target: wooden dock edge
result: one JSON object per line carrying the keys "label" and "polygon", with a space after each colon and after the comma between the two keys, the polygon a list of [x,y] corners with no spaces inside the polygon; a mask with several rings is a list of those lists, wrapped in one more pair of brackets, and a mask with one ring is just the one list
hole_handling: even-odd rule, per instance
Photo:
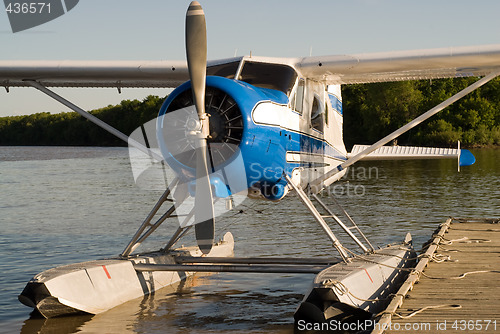
{"label": "wooden dock edge", "polygon": [[437,233],[433,234],[433,238],[428,245],[429,245],[426,251],[421,257],[415,268],[408,276],[406,280],[395,295],[386,309],[377,315],[379,318],[370,334],[381,334],[385,332],[385,330],[389,328],[392,321],[392,317],[399,307],[401,307],[408,292],[412,290],[415,283],[419,280],[422,273],[430,261],[444,235],[449,228],[452,221],[457,219],[450,216],[446,221],[446,222],[440,225]]}

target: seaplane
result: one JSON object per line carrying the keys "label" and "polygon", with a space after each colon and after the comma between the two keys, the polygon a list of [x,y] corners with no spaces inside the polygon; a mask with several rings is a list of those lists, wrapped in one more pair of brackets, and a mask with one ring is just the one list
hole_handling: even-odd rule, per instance
{"label": "seaplane", "polygon": [[[458,148],[442,148],[385,146],[398,137],[461,98],[500,75],[500,45],[365,54],[283,58],[247,56],[207,61],[207,37],[205,15],[200,4],[194,0],[187,9],[185,31],[187,61],[0,61],[0,83],[7,91],[15,87],[32,87],[52,98],[128,143],[134,167],[134,176],[139,180],[154,167],[167,176],[157,183],[165,190],[124,249],[117,257],[61,266],[39,273],[30,280],[19,296],[20,302],[35,309],[46,318],[82,312],[97,315],[129,300],[149,294],[200,272],[299,273],[316,274],[295,313],[295,319],[319,322],[354,317],[371,318],[379,312],[414,265],[416,257],[409,235],[399,243],[380,248],[374,247],[344,208],[331,209],[323,200],[321,192],[344,176],[349,167],[359,161],[397,159],[457,159],[459,166],[470,165],[476,160],[469,151]],[[214,240],[214,227],[220,203],[229,210],[240,194],[264,201],[278,202],[286,196],[296,196],[324,231],[332,246],[331,252],[320,258],[247,258],[234,256],[234,238],[228,231],[221,240]],[[357,145],[348,153],[344,143],[343,118],[341,86],[357,83],[434,79],[477,76],[476,82],[372,145]],[[142,126],[129,136],[105,123],[53,91],[49,87],[112,87],[118,89],[140,87],[166,87],[174,89],[167,97],[156,119]],[[164,248],[153,252],[135,253],[136,249],[166,220],[178,221],[179,226]],[[174,248],[193,226],[197,245]],[[356,249],[348,249],[337,236],[338,232],[345,234]]]}

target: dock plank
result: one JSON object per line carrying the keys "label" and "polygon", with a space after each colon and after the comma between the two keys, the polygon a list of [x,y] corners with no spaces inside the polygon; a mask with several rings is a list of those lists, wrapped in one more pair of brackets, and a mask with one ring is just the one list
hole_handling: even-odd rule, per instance
{"label": "dock plank", "polygon": [[[435,253],[450,257],[450,261],[436,262],[431,262],[425,269],[418,282],[407,295],[399,309],[392,315],[391,326],[384,332],[389,334],[405,332],[409,332],[406,328],[411,328],[410,332],[441,333],[500,333],[500,225],[497,220],[464,220],[452,219],[444,236],[439,238],[439,245]],[[429,306],[442,306],[437,308],[427,309],[408,318],[399,318],[398,314],[404,317],[410,315],[416,311]],[[471,273],[460,279],[453,279],[465,273]],[[451,305],[460,305],[460,307],[451,307]]]}

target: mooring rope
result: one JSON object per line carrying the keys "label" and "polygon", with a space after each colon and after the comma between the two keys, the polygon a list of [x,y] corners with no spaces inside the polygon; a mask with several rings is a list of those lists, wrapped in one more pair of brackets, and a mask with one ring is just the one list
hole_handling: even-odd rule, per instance
{"label": "mooring rope", "polygon": [[343,295],[347,294],[358,300],[368,302],[375,302],[385,300],[387,300],[393,297],[393,294],[392,294],[385,298],[365,299],[359,297],[353,294],[345,284],[339,281],[331,279],[327,279],[320,283],[325,287],[332,288],[334,288],[337,293],[342,296]]}
{"label": "mooring rope", "polygon": [[[496,270],[482,270],[476,271],[466,272],[458,276],[454,277],[435,277],[428,275],[423,271],[420,272],[420,274],[428,278],[433,279],[453,279],[455,280],[464,278],[468,275],[472,274],[485,273],[500,273],[500,271]],[[348,249],[344,248],[347,252],[351,253],[354,257],[362,260],[391,268],[396,270],[403,271],[414,272],[416,268],[401,268],[382,263],[364,257],[354,253]],[[451,257],[440,254],[428,256],[431,260],[433,260],[439,263],[446,261],[452,261]],[[397,257],[399,256],[394,256]]]}
{"label": "mooring rope", "polygon": [[[402,268],[393,266],[373,260],[369,259],[355,253],[344,247],[341,247],[345,250],[353,255],[353,257],[369,262],[383,266],[401,271],[406,271],[411,272],[415,270],[415,268]],[[395,255],[394,255],[394,257],[399,257]]]}
{"label": "mooring rope", "polygon": [[445,245],[450,245],[454,243],[454,242],[461,243],[488,243],[493,241],[489,239],[471,239],[465,236],[461,238],[455,239],[448,239],[443,236],[437,235],[433,235],[432,237],[433,239],[437,238],[441,239],[442,244]]}
{"label": "mooring rope", "polygon": [[423,272],[422,271],[422,275],[430,279],[441,279],[446,280],[444,279],[456,280],[465,278],[466,276],[471,274],[486,273],[500,273],[500,271],[496,270],[481,270],[477,271],[472,271],[463,273],[458,276],[446,277],[435,277],[428,275]]}
{"label": "mooring rope", "polygon": [[446,255],[438,253],[435,253],[427,257],[431,260],[430,261],[437,263],[448,262],[458,262],[458,260],[453,260],[450,255]]}
{"label": "mooring rope", "polygon": [[441,308],[441,309],[445,308],[454,309],[461,309],[462,307],[461,305],[457,304],[444,304],[440,305],[433,305],[424,307],[417,310],[406,316],[404,316],[398,313],[394,313],[392,314],[402,319],[408,319],[414,316],[427,310],[433,309],[437,309]]}
{"label": "mooring rope", "polygon": [[[456,239],[448,239],[441,235],[434,234],[429,242],[425,245],[421,251],[422,252],[432,245],[436,246],[444,251],[449,251],[464,252],[460,250],[445,249],[442,245],[450,245],[454,243],[485,243],[492,242],[492,240],[486,239],[472,239],[464,236],[464,237]],[[402,319],[408,319],[427,310],[443,308],[459,309],[463,307],[458,304],[444,304],[442,305],[437,305],[427,306],[419,309],[406,316],[393,312],[388,312],[385,310],[375,316],[375,318],[386,314],[394,315]],[[403,270],[410,270],[418,274],[420,274],[430,279],[445,279],[456,280],[465,278],[467,275],[483,273],[500,273],[500,270],[482,270],[466,272],[456,277],[433,277],[421,271],[416,272],[414,268],[410,269],[402,268],[396,268],[394,269]],[[436,254],[435,252],[432,254],[421,254],[417,257],[427,257],[431,261],[439,263],[447,261],[459,261],[457,260],[452,260],[450,256],[442,254]],[[355,255],[355,257],[361,258],[366,261],[370,261],[370,260]],[[395,268],[394,267],[385,265],[389,267]],[[500,231],[499,229],[494,231]],[[400,258],[399,256],[395,256]]]}

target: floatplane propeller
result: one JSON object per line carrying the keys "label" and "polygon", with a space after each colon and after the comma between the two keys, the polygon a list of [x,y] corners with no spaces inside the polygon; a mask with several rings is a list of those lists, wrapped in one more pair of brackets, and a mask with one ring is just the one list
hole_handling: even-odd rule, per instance
{"label": "floatplane propeller", "polygon": [[186,124],[195,144],[196,156],[196,181],[195,204],[195,231],[197,243],[200,249],[204,254],[208,254],[212,248],[214,237],[214,210],[211,185],[209,175],[209,167],[210,163],[207,159],[209,158],[208,145],[207,141],[210,129],[209,116],[205,111],[206,76],[207,56],[207,39],[205,15],[199,2],[193,1],[188,8],[186,16],[186,52],[194,102],[199,120],[193,119],[189,120]]}

